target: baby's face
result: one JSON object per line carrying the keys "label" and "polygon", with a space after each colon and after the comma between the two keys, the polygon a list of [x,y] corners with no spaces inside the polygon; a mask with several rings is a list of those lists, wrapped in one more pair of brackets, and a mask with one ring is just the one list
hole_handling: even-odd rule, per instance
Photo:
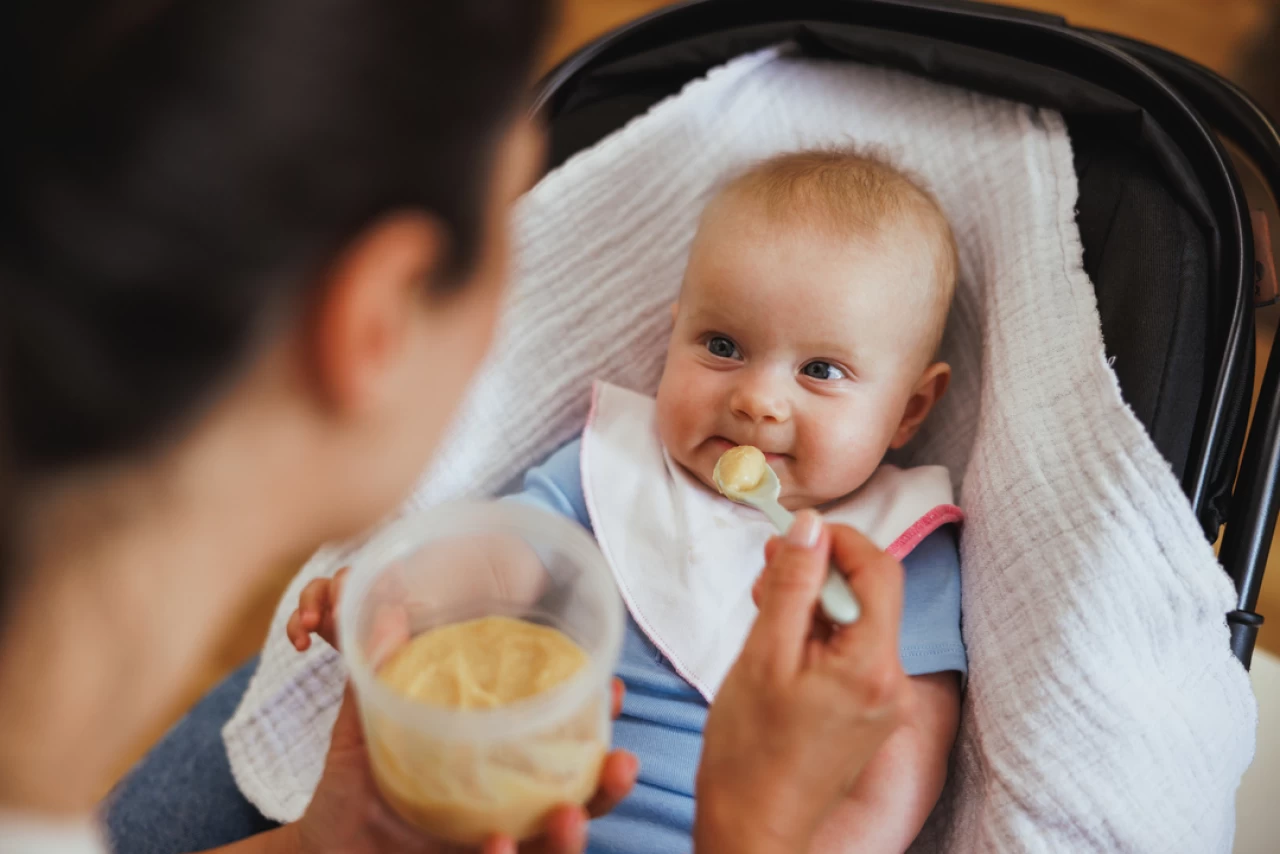
{"label": "baby's face", "polygon": [[933,274],[917,254],[886,236],[848,241],[801,225],[778,225],[746,206],[719,205],[704,218],[690,256],[658,398],[660,436],[673,459],[710,487],[716,460],[730,447],[746,444],[760,448],[781,480],[783,505],[791,509],[821,505],[850,493],[866,481],[890,447],[903,445],[915,430],[903,422],[919,404],[917,390],[931,362],[924,350],[925,322],[893,295],[903,293],[904,277]]}

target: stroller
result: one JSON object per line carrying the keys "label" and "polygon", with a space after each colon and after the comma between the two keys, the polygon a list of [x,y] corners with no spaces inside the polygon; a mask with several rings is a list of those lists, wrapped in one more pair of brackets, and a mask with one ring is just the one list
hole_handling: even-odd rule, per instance
{"label": "stroller", "polygon": [[1209,541],[1222,534],[1220,561],[1238,591],[1236,608],[1227,614],[1232,652],[1248,668],[1262,618],[1255,609],[1280,504],[1280,358],[1272,351],[1250,430],[1249,413],[1254,376],[1254,307],[1268,297],[1256,288],[1264,271],[1255,259],[1254,230],[1240,178],[1219,133],[1254,163],[1275,195],[1280,195],[1280,135],[1270,119],[1238,88],[1202,66],[1152,46],[1115,35],[1069,27],[1061,18],[1016,9],[941,0],[691,0],[633,22],[586,45],[548,74],[539,86],[535,107],[550,125],[552,166],[602,139],[709,69],[746,52],[789,40],[808,56],[885,66],[1012,100],[1051,108],[1062,113],[1072,138],[1079,189],[1077,217],[1087,272],[1095,287],[1107,355],[1113,362],[1123,395],[1176,475]]}

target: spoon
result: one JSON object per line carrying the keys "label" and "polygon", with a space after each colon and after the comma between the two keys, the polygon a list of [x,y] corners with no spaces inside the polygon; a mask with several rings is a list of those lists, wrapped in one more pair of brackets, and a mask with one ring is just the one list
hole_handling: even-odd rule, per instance
{"label": "spoon", "polygon": [[[752,446],[742,445],[728,450],[718,460],[713,472],[713,479],[718,490],[731,501],[756,508],[763,513],[784,536],[794,523],[794,515],[779,504],[780,481],[760,450]],[[828,620],[837,625],[848,625],[856,621],[860,615],[860,606],[842,574],[833,565],[829,570],[820,593],[821,608]]]}

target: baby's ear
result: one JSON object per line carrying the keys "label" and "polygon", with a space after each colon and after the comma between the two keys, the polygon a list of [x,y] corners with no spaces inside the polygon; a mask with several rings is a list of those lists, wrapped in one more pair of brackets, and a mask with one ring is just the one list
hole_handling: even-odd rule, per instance
{"label": "baby's ear", "polygon": [[901,448],[913,438],[928,415],[947,390],[951,376],[951,367],[946,362],[935,362],[924,371],[905,407],[902,419],[890,445],[894,449]]}

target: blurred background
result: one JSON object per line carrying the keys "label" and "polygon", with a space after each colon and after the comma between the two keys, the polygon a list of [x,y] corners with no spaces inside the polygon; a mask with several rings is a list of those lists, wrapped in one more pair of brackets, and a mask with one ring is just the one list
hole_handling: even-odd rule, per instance
{"label": "blurred background", "polygon": [[[1175,51],[1233,79],[1253,95],[1274,116],[1280,117],[1280,0],[1026,0],[1015,5],[1064,16],[1074,25],[1113,31]],[[282,566],[277,576],[262,586],[250,607],[230,621],[221,644],[210,650],[206,663],[192,674],[185,699],[171,711],[174,721],[214,683],[260,649],[279,597],[305,555],[298,555],[298,563]],[[1241,826],[1236,852],[1280,851],[1280,817],[1268,801],[1280,782],[1280,747],[1260,737],[1259,757],[1242,791]],[[589,40],[610,29],[669,4],[672,0],[564,0],[560,24],[542,63],[545,70]],[[1280,655],[1280,549],[1273,548],[1259,611],[1268,619],[1260,634],[1259,648]],[[1255,686],[1259,694],[1263,720],[1259,732],[1265,737],[1270,721],[1280,731],[1280,660],[1261,654],[1255,658]],[[1263,309],[1258,351],[1258,380],[1274,338],[1279,308]],[[1272,218],[1273,240],[1280,244],[1280,219]],[[150,745],[139,744],[139,756]],[[1248,183],[1249,170],[1241,170]],[[1256,180],[1252,189],[1261,192]]]}

